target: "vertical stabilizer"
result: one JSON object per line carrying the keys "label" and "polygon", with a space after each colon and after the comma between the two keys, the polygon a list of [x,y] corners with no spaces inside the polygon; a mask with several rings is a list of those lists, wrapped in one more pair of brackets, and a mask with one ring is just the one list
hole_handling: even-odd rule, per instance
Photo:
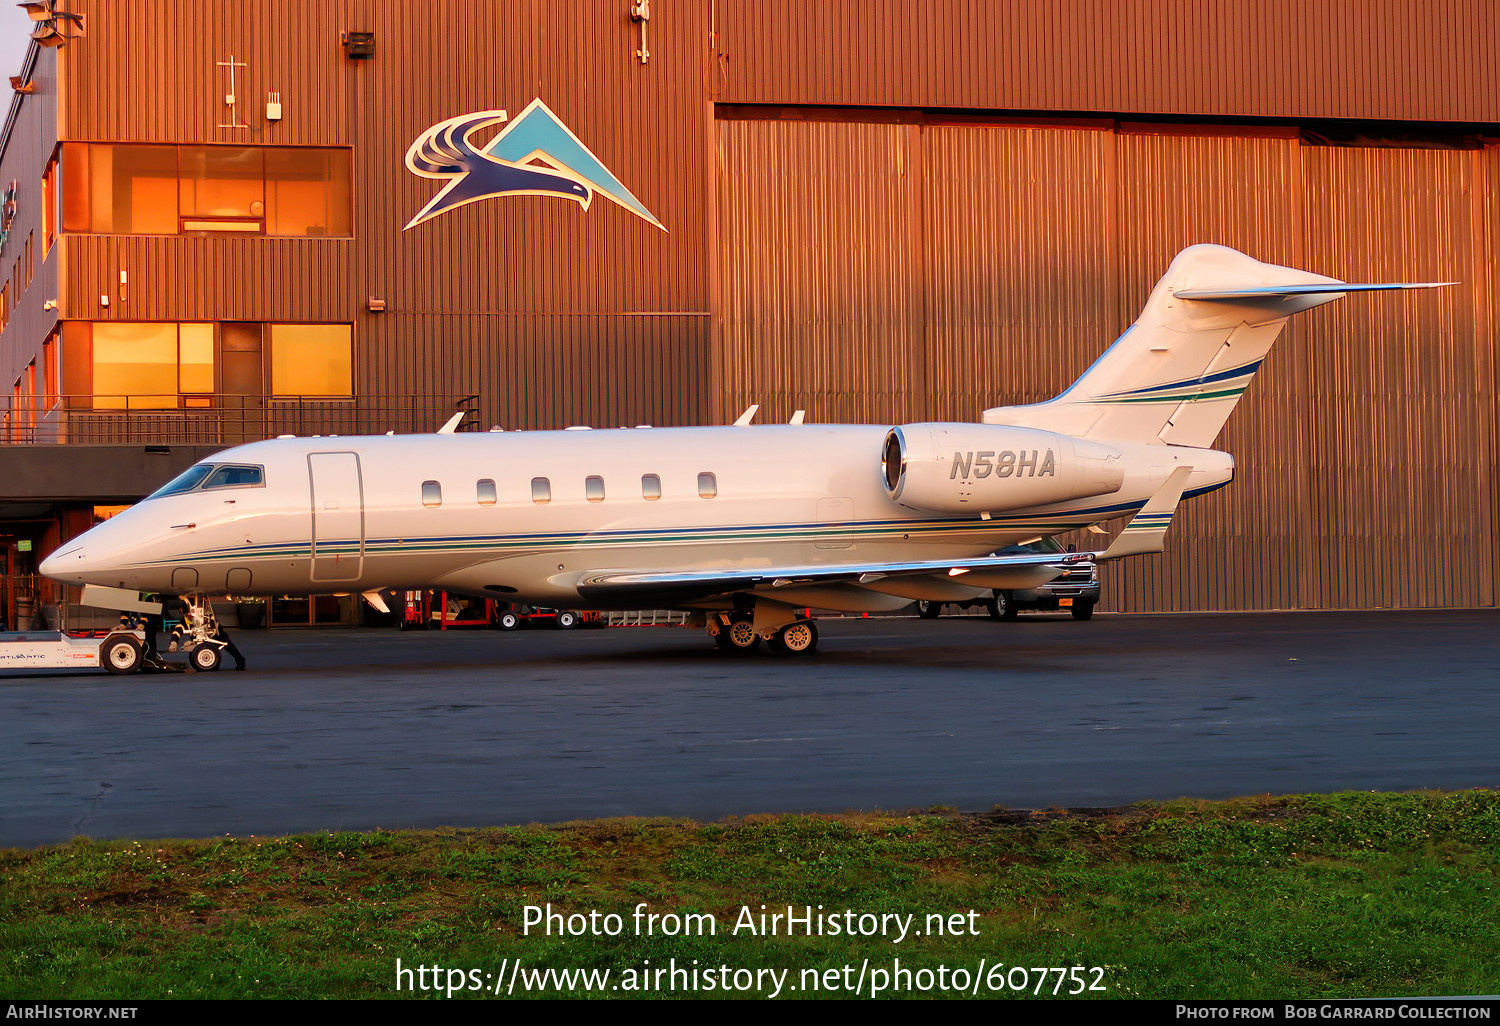
{"label": "vertical stabilizer", "polygon": [[1198,244],[1180,252],[1152,292],[1139,318],[1067,391],[1046,403],[986,410],[982,422],[1035,427],[1089,438],[1210,447],[1290,316],[1342,297],[1349,292],[1432,287],[1436,284],[1351,285],[1329,277],[1262,262],[1228,247]]}

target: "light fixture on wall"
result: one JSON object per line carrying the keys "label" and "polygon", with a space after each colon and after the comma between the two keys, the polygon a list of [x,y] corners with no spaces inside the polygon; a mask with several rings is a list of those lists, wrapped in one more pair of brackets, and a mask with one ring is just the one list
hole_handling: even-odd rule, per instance
{"label": "light fixture on wall", "polygon": [[375,51],[375,33],[366,31],[348,31],[342,34],[341,42],[347,58],[357,60],[369,59],[373,58]]}
{"label": "light fixture on wall", "polygon": [[73,39],[80,38],[84,35],[84,16],[57,9],[55,5],[58,0],[34,0],[19,4],[36,25],[30,37],[41,46],[53,48],[62,46]]}
{"label": "light fixture on wall", "polygon": [[651,18],[650,5],[650,0],[633,0],[630,9],[630,19],[639,26],[639,47],[635,52],[638,59],[644,66],[649,60],[650,54],[647,42],[647,26]]}

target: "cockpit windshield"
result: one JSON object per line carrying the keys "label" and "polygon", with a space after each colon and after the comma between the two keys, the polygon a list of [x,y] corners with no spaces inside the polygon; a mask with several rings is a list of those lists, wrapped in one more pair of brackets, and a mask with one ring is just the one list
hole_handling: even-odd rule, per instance
{"label": "cockpit windshield", "polygon": [[151,494],[146,499],[152,499],[199,490],[263,486],[264,482],[264,467],[256,465],[201,463],[195,465]]}

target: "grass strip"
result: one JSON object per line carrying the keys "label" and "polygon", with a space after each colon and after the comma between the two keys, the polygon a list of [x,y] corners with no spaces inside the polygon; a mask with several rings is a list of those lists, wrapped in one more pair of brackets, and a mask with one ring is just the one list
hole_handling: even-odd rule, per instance
{"label": "grass strip", "polygon": [[[508,828],[326,833],[280,838],[107,842],[85,839],[37,850],[0,849],[0,997],[19,999],[306,998],[489,996],[522,971],[514,996],[850,996],[858,972],[863,995],[886,973],[885,993],[900,996],[1061,996],[1085,982],[1084,998],[1300,998],[1500,993],[1500,793],[1477,790],[1452,793],[1349,793],[1142,804],[1116,809],[757,816],[708,823],[660,819],[618,819]],[[528,907],[547,907],[577,928],[597,912],[581,937],[524,927]],[[767,914],[812,911],[824,934],[781,924],[773,937],[755,928],[763,904]],[[851,937],[846,910],[886,925],[882,934]],[[547,970],[609,971],[608,981],[561,978]],[[1102,968],[1098,975],[1035,974],[1031,967]],[[602,935],[610,913],[619,916],[619,936]],[[922,935],[895,936],[901,921]],[[397,991],[397,958],[408,973]]]}

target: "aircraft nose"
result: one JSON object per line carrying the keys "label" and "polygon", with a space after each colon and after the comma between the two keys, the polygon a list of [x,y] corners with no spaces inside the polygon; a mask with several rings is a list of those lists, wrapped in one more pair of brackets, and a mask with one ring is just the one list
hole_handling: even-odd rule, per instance
{"label": "aircraft nose", "polygon": [[81,545],[74,545],[57,550],[43,560],[37,569],[41,574],[51,578],[72,581],[77,581],[80,575],[88,570],[88,561],[85,548]]}

